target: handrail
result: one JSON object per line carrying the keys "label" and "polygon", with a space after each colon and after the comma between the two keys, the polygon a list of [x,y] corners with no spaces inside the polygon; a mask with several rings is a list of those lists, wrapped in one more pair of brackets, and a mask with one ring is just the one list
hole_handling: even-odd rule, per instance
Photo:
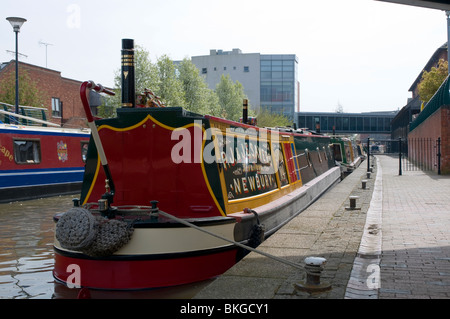
{"label": "handrail", "polygon": [[90,90],[93,90],[99,93],[105,93],[111,95],[115,95],[114,92],[105,88],[100,84],[96,85],[93,81],[86,81],[81,84],[80,91],[80,95],[85,113],[86,115],[93,139],[98,151],[103,168],[112,194],[115,194],[115,189],[108,163],[98,131],[94,121],[90,107],[88,96]]}

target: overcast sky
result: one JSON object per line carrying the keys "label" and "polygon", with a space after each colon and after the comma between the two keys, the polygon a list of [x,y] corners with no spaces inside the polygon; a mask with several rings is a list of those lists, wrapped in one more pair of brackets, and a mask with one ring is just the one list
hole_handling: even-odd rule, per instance
{"label": "overcast sky", "polygon": [[113,86],[114,71],[120,68],[121,38],[132,38],[149,51],[153,62],[164,53],[174,60],[200,55],[208,55],[210,49],[231,50],[238,47],[245,53],[278,54],[296,54],[299,61],[300,105],[301,111],[314,111],[333,112],[339,103],[346,112],[360,112],[396,110],[404,106],[411,95],[409,88],[435,50],[447,41],[447,23],[444,11],[369,0],[180,0],[126,0],[82,0],[1,0],[0,13],[0,62],[10,61],[15,57],[6,51],[15,51],[15,37],[11,26],[5,17],[18,16],[28,20],[22,27],[19,37],[19,52],[25,55],[20,61],[46,67],[46,46],[39,42],[48,43],[48,68],[60,71],[62,76],[80,81],[89,80],[108,86]]}

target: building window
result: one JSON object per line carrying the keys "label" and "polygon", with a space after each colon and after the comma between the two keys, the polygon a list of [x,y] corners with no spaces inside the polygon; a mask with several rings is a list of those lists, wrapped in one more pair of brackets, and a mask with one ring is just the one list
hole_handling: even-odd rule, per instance
{"label": "building window", "polygon": [[333,131],[334,128],[335,130],[335,117],[331,116],[329,116],[328,119],[328,129],[329,131]]}
{"label": "building window", "polygon": [[364,119],[364,131],[370,131],[370,118],[366,117]]}
{"label": "building window", "polygon": [[249,72],[249,66],[244,66],[244,72]]}
{"label": "building window", "polygon": [[363,126],[363,119],[362,117],[358,117],[357,120],[357,131],[362,131],[360,132],[364,131]]}
{"label": "building window", "polygon": [[214,71],[217,71],[217,69],[218,68],[214,67]]}
{"label": "building window", "polygon": [[52,98],[52,116],[55,117],[61,117],[61,106],[60,99],[58,98]]}
{"label": "building window", "polygon": [[384,121],[384,130],[386,131],[390,131],[391,129],[390,130],[390,125],[391,119],[389,118],[385,118]]}
{"label": "building window", "polygon": [[349,130],[349,118],[347,117],[343,117],[342,120],[342,130],[347,131]]}
{"label": "building window", "polygon": [[357,118],[355,117],[350,117],[350,131],[356,131],[356,122]]}
{"label": "building window", "polygon": [[207,68],[202,68],[202,74],[207,74]]}
{"label": "building window", "polygon": [[377,127],[377,118],[370,118],[370,131],[376,131]]}
{"label": "building window", "polygon": [[16,164],[38,164],[41,162],[40,141],[33,139],[18,139],[14,141],[14,156]]}
{"label": "building window", "polygon": [[224,69],[225,72],[227,69],[227,67],[222,68]]}

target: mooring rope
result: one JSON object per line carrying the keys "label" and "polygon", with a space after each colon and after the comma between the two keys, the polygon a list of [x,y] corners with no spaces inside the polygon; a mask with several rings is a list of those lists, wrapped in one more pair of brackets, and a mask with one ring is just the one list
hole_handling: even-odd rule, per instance
{"label": "mooring rope", "polygon": [[191,223],[185,220],[181,219],[163,211],[159,210],[158,213],[164,216],[177,222],[205,233],[215,237],[233,244],[244,249],[251,251],[272,259],[298,269],[304,270],[304,267],[296,263],[289,261],[256,249],[242,244],[222,236],[209,231]]}

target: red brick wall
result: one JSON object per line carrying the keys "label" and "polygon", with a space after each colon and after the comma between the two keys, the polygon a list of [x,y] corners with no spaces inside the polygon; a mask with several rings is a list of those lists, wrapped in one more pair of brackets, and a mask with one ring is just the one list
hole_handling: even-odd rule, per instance
{"label": "red brick wall", "polygon": [[[79,93],[81,82],[74,80],[61,77],[61,72],[44,68],[37,66],[20,62],[19,63],[19,75],[22,70],[26,70],[39,89],[43,93],[44,107],[48,110],[47,114],[48,116],[47,120],[61,125],[61,117],[52,117],[52,98],[59,98],[63,105],[63,120],[64,126],[87,127],[87,123]],[[15,73],[15,64],[12,60],[0,73],[0,80],[11,72]]]}
{"label": "red brick wall", "polygon": [[[441,140],[441,174],[450,174],[450,129],[449,125],[450,119],[450,111],[449,106],[442,106],[421,124],[408,134],[408,141],[409,139],[408,148],[409,154],[413,154],[418,146],[411,141],[414,139],[424,139],[429,138],[433,141],[436,141],[440,136]],[[437,167],[433,169],[437,172]]]}

